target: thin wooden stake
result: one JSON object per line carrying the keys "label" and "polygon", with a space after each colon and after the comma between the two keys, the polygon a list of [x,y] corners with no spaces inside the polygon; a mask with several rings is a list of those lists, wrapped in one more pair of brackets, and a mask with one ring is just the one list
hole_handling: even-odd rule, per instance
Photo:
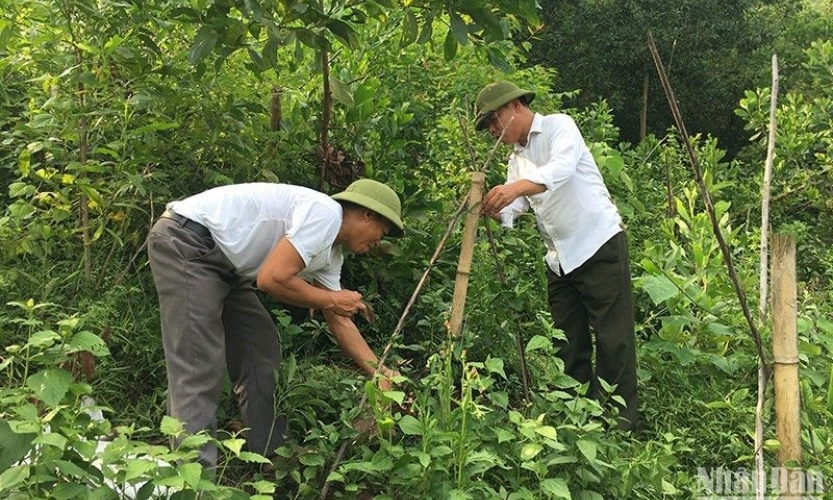
{"label": "thin wooden stake", "polygon": [[788,462],[801,462],[800,421],[800,397],[798,373],[797,318],[795,242],[794,237],[787,235],[773,235],[772,246],[773,253],[772,266],[772,299],[774,376],[776,427],[776,434],[781,444],[778,454],[778,462],[782,467]]}
{"label": "thin wooden stake", "polygon": [[[779,82],[777,56],[773,53],[772,60],[772,79],[769,129],[767,153],[764,169],[764,177],[762,189],[761,245],[760,252],[760,289],[759,312],[759,324],[764,326],[767,322],[768,272],[768,250],[769,211],[771,191],[771,175],[774,158],[774,154],[776,135],[776,119],[778,87]],[[764,477],[763,437],[763,409],[766,390],[769,375],[766,365],[759,359],[758,382],[758,395],[756,408],[755,429],[755,461],[758,477]],[[758,487],[756,491],[756,500],[764,500],[764,488]]]}

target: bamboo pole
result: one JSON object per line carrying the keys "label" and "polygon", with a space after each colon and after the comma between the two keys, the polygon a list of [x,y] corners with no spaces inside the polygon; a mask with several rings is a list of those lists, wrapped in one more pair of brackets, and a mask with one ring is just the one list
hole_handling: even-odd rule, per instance
{"label": "bamboo pole", "polygon": [[483,195],[485,180],[485,174],[480,171],[471,173],[472,183],[468,201],[468,208],[463,233],[463,238],[455,283],[450,319],[450,329],[452,338],[457,338],[461,332],[464,311],[475,239],[480,216],[480,205]]}
{"label": "bamboo pole", "polygon": [[801,462],[800,423],[800,397],[798,377],[798,358],[797,335],[795,238],[788,235],[773,235],[772,244],[772,298],[774,377],[776,425],[776,434],[781,444],[778,454],[778,463],[782,466],[789,462]]}

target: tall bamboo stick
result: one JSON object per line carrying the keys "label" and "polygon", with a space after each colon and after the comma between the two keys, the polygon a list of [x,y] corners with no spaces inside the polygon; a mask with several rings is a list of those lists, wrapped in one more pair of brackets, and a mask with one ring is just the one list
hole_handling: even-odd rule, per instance
{"label": "tall bamboo stick", "polygon": [[799,462],[801,458],[800,423],[800,397],[798,377],[798,357],[797,334],[795,240],[793,236],[785,235],[773,235],[772,244],[772,305],[773,327],[773,380],[775,392],[776,433],[781,444],[778,454],[778,463],[782,466],[791,461]]}
{"label": "tall bamboo stick", "polygon": [[450,330],[453,338],[457,338],[461,332],[474,245],[480,216],[480,205],[483,195],[485,180],[485,174],[481,172],[472,172],[472,183],[468,201],[468,208],[463,233],[463,237],[455,284],[450,317]]}

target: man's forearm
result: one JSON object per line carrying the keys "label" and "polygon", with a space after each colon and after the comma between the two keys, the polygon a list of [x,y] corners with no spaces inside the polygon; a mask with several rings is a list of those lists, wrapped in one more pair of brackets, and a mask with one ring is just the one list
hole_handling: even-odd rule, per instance
{"label": "man's forearm", "polygon": [[[362,370],[370,376],[374,375],[378,361],[378,358],[369,346],[351,319],[343,316],[325,313],[327,318],[328,326],[337,343],[343,352],[356,362]],[[385,372],[380,370],[381,374]]]}

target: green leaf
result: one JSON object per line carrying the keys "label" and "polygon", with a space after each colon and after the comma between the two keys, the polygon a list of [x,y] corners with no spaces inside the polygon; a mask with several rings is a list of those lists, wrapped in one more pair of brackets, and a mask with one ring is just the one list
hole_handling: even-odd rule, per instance
{"label": "green leaf", "polygon": [[450,12],[451,26],[451,30],[457,43],[462,46],[466,45],[468,41],[468,30],[465,22],[457,12]]}
{"label": "green leaf", "polygon": [[62,435],[58,433],[45,433],[37,437],[33,442],[35,444],[42,444],[51,446],[56,448],[60,450],[64,450],[66,446],[67,442],[67,438]]}
{"label": "green leaf", "polygon": [[0,470],[6,470],[13,464],[20,460],[31,450],[33,440],[37,434],[29,433],[17,433],[12,431],[8,421],[5,418],[0,421]]}
{"label": "green leaf", "polygon": [[202,466],[197,463],[185,463],[177,467],[178,474],[183,477],[186,484],[192,487],[196,487],[199,482],[202,472]]}
{"label": "green leaf", "polygon": [[184,429],[183,424],[176,419],[169,416],[163,416],[162,420],[160,424],[160,430],[164,435],[169,436],[176,436],[182,433]]}
{"label": "green leaf", "polygon": [[503,359],[499,358],[493,358],[490,356],[486,358],[485,364],[486,368],[492,373],[496,373],[500,375],[506,380],[506,375],[504,371],[504,363]]}
{"label": "green leaf", "polygon": [[534,430],[536,433],[550,439],[557,439],[557,433],[555,428],[551,426],[545,425],[540,425],[542,426],[535,427]]}
{"label": "green leaf", "polygon": [[357,45],[357,39],[355,31],[350,25],[343,21],[336,19],[331,19],[325,24],[328,30],[350,49],[354,49]]}
{"label": "green leaf", "polygon": [[420,421],[414,417],[410,415],[405,415],[399,420],[398,425],[403,434],[408,435],[422,435],[423,430],[422,425]]}
{"label": "green leaf", "polygon": [[532,459],[540,453],[543,449],[542,445],[535,443],[527,443],[521,448],[520,458],[525,461]]}
{"label": "green leaf", "polygon": [[194,43],[191,48],[188,55],[188,61],[192,64],[197,64],[203,61],[206,56],[212,52],[218,40],[218,35],[211,26],[203,25],[199,30],[195,38]]}
{"label": "green leaf", "polygon": [[595,461],[597,454],[597,443],[587,440],[582,439],[576,442],[577,446],[583,455],[591,462]]}
{"label": "green leaf", "polygon": [[330,79],[330,87],[335,99],[344,105],[351,108],[354,106],[354,101],[350,87],[338,79],[331,76]]}
{"label": "green leaf", "polygon": [[254,463],[269,464],[272,462],[261,454],[245,451],[241,451],[238,458],[246,462]]}
{"label": "green leaf", "polygon": [[542,480],[540,486],[542,491],[552,498],[559,498],[569,500],[573,499],[568,486],[565,480],[560,478],[550,478]]}
{"label": "green leaf", "polygon": [[0,474],[0,492],[8,490],[27,479],[30,474],[30,467],[28,466],[21,466],[13,467],[4,471],[4,472]]}
{"label": "green leaf", "polygon": [[72,353],[80,351],[87,351],[97,357],[106,356],[110,354],[105,342],[99,336],[87,331],[82,331],[74,335],[68,343],[68,352]]}
{"label": "green leaf", "polygon": [[648,293],[655,305],[658,305],[680,293],[678,289],[671,280],[664,276],[644,276],[641,281],[642,288]]}
{"label": "green leaf", "polygon": [[50,368],[34,374],[26,380],[26,385],[33,390],[35,396],[50,407],[54,408],[59,404],[66,394],[72,382],[72,375],[64,369]]}
{"label": "green leaf", "polygon": [[31,335],[27,340],[25,347],[33,347],[39,349],[44,349],[50,347],[62,339],[58,333],[51,330],[42,330]]}
{"label": "green leaf", "polygon": [[158,467],[156,463],[150,460],[144,459],[126,459],[127,465],[125,475],[125,482],[129,482],[137,478],[144,476],[149,472]]}
{"label": "green leaf", "polygon": [[433,15],[429,14],[424,21],[424,23],[418,39],[417,43],[421,45],[431,40],[433,36]]}
{"label": "green leaf", "polygon": [[552,344],[550,339],[540,335],[536,335],[531,338],[527,344],[525,351],[528,353],[537,350],[541,349],[548,350],[552,348]]}
{"label": "green leaf", "polygon": [[456,56],[458,45],[451,30],[450,29],[445,38],[443,46],[443,51],[445,60],[448,61],[452,60]]}
{"label": "green leaf", "polygon": [[313,452],[309,453],[304,453],[299,456],[299,462],[306,466],[320,466],[324,465],[325,461],[323,456],[318,453]]}
{"label": "green leaf", "polygon": [[498,441],[498,443],[502,443],[512,441],[516,438],[515,434],[505,429],[499,428],[495,430]]}
{"label": "green leaf", "polygon": [[52,490],[51,498],[58,500],[67,500],[73,498],[80,497],[88,491],[88,487],[82,484],[64,483],[60,483]]}
{"label": "green leaf", "polygon": [[417,39],[418,33],[418,25],[416,17],[410,9],[405,11],[405,16],[403,20],[403,31],[400,43],[400,47],[405,47],[412,44]]}

